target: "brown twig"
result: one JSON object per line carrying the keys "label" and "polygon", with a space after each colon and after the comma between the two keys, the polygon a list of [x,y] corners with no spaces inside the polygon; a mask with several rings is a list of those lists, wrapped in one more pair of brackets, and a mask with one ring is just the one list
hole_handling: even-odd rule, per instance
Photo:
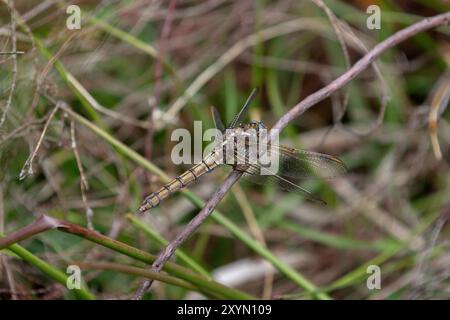
{"label": "brown twig", "polygon": [[88,182],[84,173],[80,155],[78,149],[76,140],[75,127],[75,122],[71,118],[70,125],[71,147],[73,151],[76,161],[79,173],[80,173],[80,189],[83,203],[85,210],[87,225],[88,229],[94,230],[93,223],[93,211],[88,202],[87,194],[86,194],[89,187]]}
{"label": "brown twig", "polygon": [[428,127],[432,149],[437,160],[442,160],[442,152],[439,144],[438,133],[438,123],[439,119],[446,109],[447,105],[450,100],[450,69],[448,69],[440,78],[437,82],[431,96],[430,107],[428,117]]}
{"label": "brown twig", "polygon": [[[42,215],[31,223],[22,228],[3,237],[0,234],[0,250],[8,247],[20,241],[31,237],[40,233],[55,229],[70,234],[77,236],[130,257],[145,263],[153,263],[156,259],[156,257],[146,252],[104,235],[94,230],[90,230],[77,224],[62,220],[46,215]],[[196,286],[197,290],[205,293],[209,296],[220,298],[247,299],[254,299],[254,297],[238,290],[227,287],[216,282],[209,277],[195,272],[185,267],[169,262],[164,264],[163,269],[180,280],[185,281]],[[152,272],[145,272],[144,277],[152,274]]]}
{"label": "brown twig", "polygon": [[381,53],[407,39],[419,33],[435,27],[436,27],[450,23],[450,12],[448,12],[443,14],[437,15],[430,18],[426,18],[412,25],[397,32],[377,45],[364,56],[346,72],[326,86],[307,97],[295,106],[279,119],[272,129],[279,132],[283,129],[295,118],[299,116],[314,105],[330,96],[334,92],[347,84],[370,65]]}
{"label": "brown twig", "polygon": [[[364,136],[368,136],[378,128],[382,123],[389,98],[389,91],[385,80],[377,63],[375,61],[372,65],[376,75],[379,79],[382,89],[382,95],[380,98],[380,108],[377,119],[369,129],[363,132],[358,132],[346,127],[342,126],[342,120],[348,108],[349,92],[348,88],[346,88],[343,97],[342,106],[338,109],[333,108],[334,125],[326,133],[323,137],[321,144],[322,145],[334,129],[338,127],[348,130],[355,135]],[[335,32],[343,52],[346,63],[346,69],[348,69],[350,64],[350,60],[344,37],[349,41],[354,42],[355,46],[361,50],[366,55],[369,51],[362,41],[357,37],[348,24],[338,19],[322,0],[311,0],[314,2],[327,14]]]}
{"label": "brown twig", "polygon": [[28,176],[30,176],[34,174],[33,165],[34,158],[36,157],[39,150],[41,146],[49,126],[56,113],[59,109],[60,106],[57,103],[56,105],[51,112],[44,126],[43,130],[37,143],[35,148],[34,149],[30,154],[22,168],[19,177],[20,181],[24,179]]}
{"label": "brown twig", "polygon": [[[341,28],[342,23],[336,16],[328,6],[321,0],[312,0],[315,4],[317,6],[323,11],[324,11],[328,18],[332,27],[335,32],[336,37],[340,46],[344,57],[346,70],[348,70],[351,64],[350,56],[344,37],[343,31]],[[346,88],[342,96],[342,100],[341,113],[344,113],[347,107],[350,95],[350,91]]]}
{"label": "brown twig", "polygon": [[[166,261],[169,260],[177,248],[192,234],[196,231],[201,224],[205,221],[235,182],[241,177],[243,173],[239,171],[232,171],[226,180],[205,205],[203,208],[189,223],[176,238],[169,243],[163,250],[152,265],[151,270],[157,272],[159,272],[163,267]],[[154,280],[145,280],[140,286],[134,297],[135,300],[141,300],[144,294],[150,287],[153,281]]]}
{"label": "brown twig", "polygon": [[[326,86],[307,97],[296,105],[277,121],[271,131],[271,138],[275,137],[284,128],[294,119],[302,114],[314,105],[330,96],[333,93],[347,84],[370,65],[381,53],[420,32],[439,26],[449,24],[450,20],[450,12],[426,18],[412,25],[397,32],[377,45],[371,50],[346,72]],[[151,269],[154,271],[160,271],[166,261],[168,261],[177,248],[192,234],[211,213],[233,185],[241,176],[243,172],[233,171],[205,205],[198,215],[192,219],[179,235],[166,246],[152,265]],[[142,299],[143,295],[150,287],[153,281],[146,280],[140,286],[138,290],[134,295],[134,299]]]}
{"label": "brown twig", "polygon": [[62,224],[62,222],[55,218],[46,215],[42,215],[36,220],[32,223],[16,231],[9,234],[5,237],[0,238],[0,250],[20,241],[29,238],[34,235],[53,229],[60,227]]}

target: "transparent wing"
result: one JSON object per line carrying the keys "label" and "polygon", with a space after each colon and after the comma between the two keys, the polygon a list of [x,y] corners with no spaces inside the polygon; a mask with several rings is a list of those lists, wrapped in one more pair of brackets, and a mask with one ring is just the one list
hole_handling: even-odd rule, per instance
{"label": "transparent wing", "polygon": [[211,111],[215,127],[217,129],[222,132],[226,131],[225,130],[225,127],[220,117],[220,115],[217,109],[213,106],[211,106]]}
{"label": "transparent wing", "polygon": [[330,155],[280,146],[272,145],[269,150],[279,157],[279,167],[278,174],[287,176],[298,179],[303,179],[320,178],[322,179],[338,177],[346,173],[347,169],[344,163],[339,159]]}
{"label": "transparent wing", "polygon": [[[289,192],[297,192],[302,194],[308,199],[318,203],[324,204],[324,201],[316,197],[307,190],[298,184],[298,180],[321,178],[331,178],[339,176],[346,172],[346,168],[344,164],[341,160],[330,155],[284,147],[284,146],[271,145],[270,150],[274,156],[278,157],[278,165],[274,168],[270,166],[264,166],[258,161],[253,163],[245,162],[249,164],[244,176],[247,180],[263,185],[270,184]],[[243,161],[246,157],[245,151],[241,150],[236,150],[236,159]]]}
{"label": "transparent wing", "polygon": [[[326,202],[319,198],[315,196],[309,191],[296,183],[292,178],[288,177],[284,177],[277,174],[271,172],[267,172],[266,169],[257,164],[250,166],[246,171],[242,177],[247,180],[260,185],[270,185],[288,192],[293,192],[301,194],[306,199],[322,205],[326,205]],[[265,175],[259,174],[259,172],[265,172]]]}
{"label": "transparent wing", "polygon": [[[302,194],[305,198],[311,201],[321,204],[326,204],[323,200],[319,199],[306,189],[301,186],[297,183],[298,178],[280,174],[276,171],[270,168],[271,167],[262,166],[258,163],[251,163],[247,162],[248,166],[243,176],[246,179],[257,184],[264,185],[271,185],[281,189],[288,192],[294,192]],[[242,151],[235,151],[236,161],[242,161],[246,159],[246,154]]]}
{"label": "transparent wing", "polygon": [[258,90],[257,88],[254,88],[250,94],[241,110],[239,112],[234,118],[228,126],[228,128],[233,128],[240,124],[244,118],[247,112],[247,110],[252,101],[256,95],[256,94]]}

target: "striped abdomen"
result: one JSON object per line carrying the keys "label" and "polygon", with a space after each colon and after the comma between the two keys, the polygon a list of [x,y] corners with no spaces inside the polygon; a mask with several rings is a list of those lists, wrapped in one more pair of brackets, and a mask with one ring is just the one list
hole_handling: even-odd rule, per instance
{"label": "striped abdomen", "polygon": [[209,172],[217,167],[219,163],[215,151],[206,156],[202,161],[191,168],[159,189],[159,190],[151,194],[145,198],[142,204],[139,209],[139,212],[142,213],[152,208],[157,206],[163,200],[173,193],[177,191],[198,179],[201,176]]}

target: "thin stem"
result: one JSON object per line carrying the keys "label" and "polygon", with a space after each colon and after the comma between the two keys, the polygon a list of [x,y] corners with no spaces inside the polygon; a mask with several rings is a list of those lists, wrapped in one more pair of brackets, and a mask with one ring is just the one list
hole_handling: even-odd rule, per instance
{"label": "thin stem", "polygon": [[[299,273],[294,269],[282,261],[240,229],[236,224],[215,209],[212,217],[216,222],[223,226],[234,236],[259,255],[267,260],[285,276],[301,287],[309,291],[315,291],[316,287]],[[107,132],[80,115],[73,111],[65,105],[61,103],[61,108],[72,116],[75,120],[84,125],[116,148],[122,153],[146,169],[158,175],[164,183],[171,180],[164,172],[152,163],[147,160],[135,151],[116,139]],[[185,189],[180,192],[193,203],[197,208],[203,208],[204,202],[190,191]]]}
{"label": "thin stem", "polygon": [[36,220],[32,223],[10,234],[6,237],[0,238],[0,250],[10,246],[15,243],[20,242],[20,241],[31,237],[42,232],[57,228],[61,225],[60,221],[56,219],[46,215],[42,215]]}
{"label": "thin stem", "polygon": [[72,148],[80,176],[80,188],[83,204],[85,209],[86,219],[87,225],[89,229],[94,230],[93,223],[93,211],[88,202],[87,194],[86,194],[89,187],[88,182],[86,178],[82,164],[80,155],[78,151],[76,136],[75,129],[75,123],[72,119],[70,123],[71,148]]}
{"label": "thin stem", "polygon": [[16,23],[14,7],[13,0],[8,0],[7,4],[10,11],[11,19],[11,33],[12,49],[11,53],[13,62],[12,73],[12,78],[11,85],[6,104],[2,115],[0,119],[0,128],[5,123],[9,110],[12,104],[12,100],[14,95],[17,79],[17,50],[16,27]]}
{"label": "thin stem", "polygon": [[[362,58],[352,67],[339,77],[326,86],[307,97],[295,106],[278,120],[271,132],[271,139],[294,119],[317,103],[325,99],[348,83],[371,64],[381,53],[418,33],[444,24],[448,24],[450,20],[450,12],[447,13],[438,15],[431,18],[426,18],[396,33],[377,45]],[[242,173],[233,171],[199,213],[182,231],[159,255],[157,259],[152,266],[152,270],[159,271],[167,260],[171,257],[174,252],[200,225],[211,213],[236,181],[239,179]],[[152,281],[145,280],[141,285],[134,297],[136,299],[141,299],[144,293],[150,288]],[[309,291],[315,291],[315,286],[306,279],[300,276],[297,280],[303,287]],[[328,299],[329,297],[324,293],[318,293],[316,296],[321,299]]]}
{"label": "thin stem", "polygon": [[163,118],[165,117],[168,119],[174,118],[176,115],[199,90],[220,71],[246,50],[262,42],[276,37],[303,30],[325,30],[327,29],[320,20],[316,19],[302,17],[302,18],[287,21],[255,33],[237,42],[215,61],[196,77],[185,91],[170,107]]}
{"label": "thin stem", "polygon": [[59,108],[59,107],[58,103],[53,109],[50,114],[45,124],[42,132],[36,146],[27,159],[21,170],[19,177],[20,180],[24,179],[28,176],[30,176],[34,174],[33,166],[33,162],[41,146],[44,139],[45,135],[52,120]]}
{"label": "thin stem", "polygon": [[[24,260],[36,267],[49,277],[65,286],[66,286],[68,278],[66,274],[33,254],[21,246],[15,243],[16,242],[29,237],[35,234],[55,228],[60,225],[58,220],[47,216],[42,216],[35,221],[35,222],[20,230],[5,237],[0,232],[0,250],[7,248]],[[81,299],[93,300],[96,297],[83,285],[80,289],[74,290],[75,295]]]}
{"label": "thin stem", "polygon": [[[147,235],[148,235],[150,239],[157,242],[162,246],[167,246],[169,242],[160,235],[154,230],[144,223],[139,220],[136,216],[131,214],[127,214],[126,217],[131,223],[141,230]],[[184,265],[188,266],[200,274],[206,277],[210,278],[209,272],[206,270],[186,253],[182,249],[177,250],[175,254]]]}
{"label": "thin stem", "polygon": [[146,278],[160,281],[180,287],[190,290],[198,291],[200,289],[190,283],[168,275],[163,273],[150,271],[148,270],[136,267],[124,265],[116,263],[100,262],[101,263],[80,262],[76,261],[72,263],[81,267],[79,268],[88,269],[105,270],[129,274]]}
{"label": "thin stem", "polygon": [[176,4],[176,0],[170,0],[168,7],[168,12],[162,28],[161,35],[159,43],[159,47],[160,51],[156,61],[155,69],[154,73],[155,79],[154,89],[153,100],[149,105],[148,125],[147,129],[147,133],[145,141],[145,154],[146,158],[150,160],[152,159],[153,147],[154,121],[154,109],[157,108],[160,102],[161,92],[161,82],[163,74],[163,62],[164,62],[162,58],[165,54],[165,50],[166,42],[171,30],[172,19]]}
{"label": "thin stem", "polygon": [[[50,265],[36,257],[28,257],[32,254],[14,243],[48,230],[55,229],[78,236],[148,264],[155,261],[156,257],[146,252],[116,240],[112,239],[93,230],[91,230],[70,222],[43,215],[32,223],[23,228],[4,237],[0,238],[0,250],[5,248],[9,249],[22,257],[21,254],[25,255],[30,263],[36,266],[56,280],[65,284],[62,280],[61,274]],[[195,273],[189,269],[180,266],[174,263],[167,262],[164,267],[165,271],[198,287],[201,291],[213,296],[229,299],[255,299],[255,297],[233,288],[227,287],[211,279]],[[63,273],[64,278],[68,278]],[[16,252],[20,250],[20,254]]]}
{"label": "thin stem", "polygon": [[397,32],[377,45],[364,56],[355,64],[350,69],[326,86],[315,92],[307,97],[291,109],[279,119],[272,129],[280,131],[284,128],[294,119],[302,114],[307,110],[314,105],[330,96],[334,92],[346,85],[365,69],[372,64],[373,61],[386,50],[419,33],[435,27],[448,24],[450,20],[450,11],[430,18],[426,18],[412,25]]}
{"label": "thin stem", "polygon": [[[242,176],[243,172],[233,171],[227,180],[215,193],[211,199],[207,202],[203,208],[189,223],[176,238],[167,245],[152,265],[151,270],[158,273],[163,267],[167,260],[172,256],[176,249],[184,243],[189,236],[195,232],[198,228],[206,219],[226,194],[229,188]],[[140,300],[153,282],[153,280],[145,280],[140,286],[134,297],[135,300]]]}

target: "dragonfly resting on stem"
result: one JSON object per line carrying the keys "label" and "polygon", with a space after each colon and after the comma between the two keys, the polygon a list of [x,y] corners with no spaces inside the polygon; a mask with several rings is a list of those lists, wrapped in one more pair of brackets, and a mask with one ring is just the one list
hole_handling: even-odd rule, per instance
{"label": "dragonfly resting on stem", "polygon": [[330,155],[281,146],[273,142],[273,137],[269,138],[266,128],[262,122],[252,121],[246,124],[241,123],[250,104],[256,93],[255,88],[240,111],[226,128],[221,121],[217,109],[212,108],[212,114],[216,128],[223,134],[216,138],[214,148],[200,162],[153,193],[147,196],[140,207],[138,212],[143,213],[156,206],[162,201],[173,193],[189,185],[202,176],[210,172],[223,164],[230,165],[236,170],[244,172],[243,176],[254,182],[261,184],[270,183],[290,192],[300,192],[307,199],[324,204],[322,200],[318,198],[297,183],[298,180],[317,178],[330,178],[340,176],[346,172],[346,168],[343,162],[339,159]]}

